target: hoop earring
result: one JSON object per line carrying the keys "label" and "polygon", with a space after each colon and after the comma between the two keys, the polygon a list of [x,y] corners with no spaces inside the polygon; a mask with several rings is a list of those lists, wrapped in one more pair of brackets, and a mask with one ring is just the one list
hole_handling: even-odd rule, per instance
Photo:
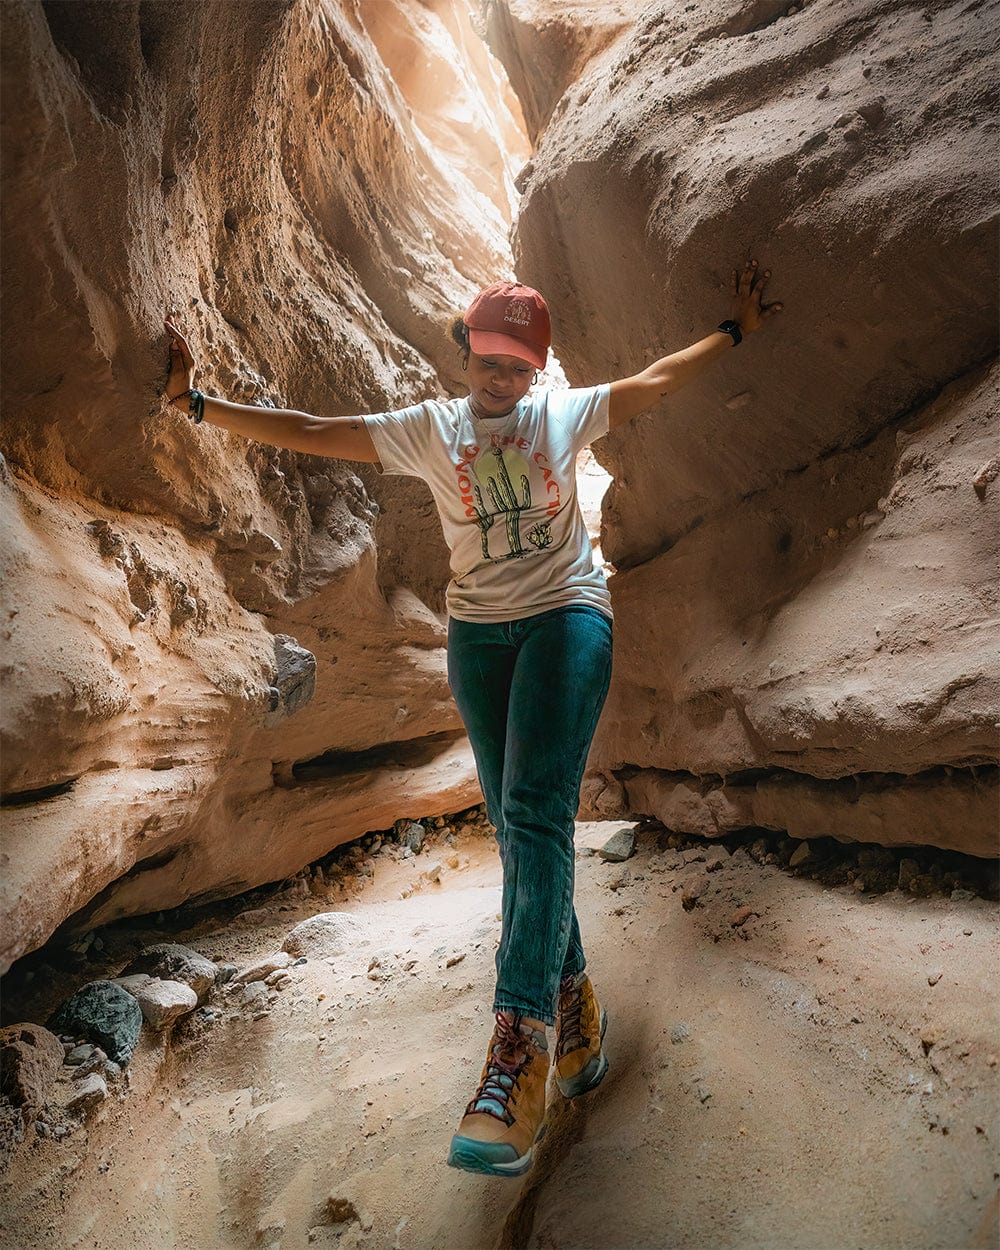
{"label": "hoop earring", "polygon": [[537,385],[539,378],[539,374],[537,370],[536,370],[533,377],[532,384]]}

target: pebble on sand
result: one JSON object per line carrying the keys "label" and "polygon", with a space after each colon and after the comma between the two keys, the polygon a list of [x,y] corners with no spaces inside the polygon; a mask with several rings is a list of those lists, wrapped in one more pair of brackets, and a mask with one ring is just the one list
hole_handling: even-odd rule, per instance
{"label": "pebble on sand", "polygon": [[282,944],[282,949],[294,957],[305,955],[318,958],[339,956],[356,946],[358,941],[358,922],[350,913],[334,912],[316,914],[299,923],[288,934]]}
{"label": "pebble on sand", "polygon": [[292,961],[291,956],[284,950],[272,954],[258,961],[233,978],[236,983],[247,983],[265,980],[275,972],[289,966]]}
{"label": "pebble on sand", "polygon": [[681,899],[684,910],[688,911],[694,908],[707,887],[707,880],[703,877],[699,877],[684,884],[681,893]]}
{"label": "pebble on sand", "polygon": [[634,827],[624,826],[614,832],[611,836],[598,851],[601,858],[607,862],[615,863],[627,860],[635,853],[636,840]]}

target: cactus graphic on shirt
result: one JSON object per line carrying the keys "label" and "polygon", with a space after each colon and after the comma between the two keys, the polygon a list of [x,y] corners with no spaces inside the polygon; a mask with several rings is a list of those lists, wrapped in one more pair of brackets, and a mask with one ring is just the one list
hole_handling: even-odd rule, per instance
{"label": "cactus graphic on shirt", "polygon": [[[530,483],[526,473],[520,473],[521,496],[519,500],[510,476],[503,449],[498,447],[490,449],[477,459],[475,472],[480,481],[474,486],[476,520],[480,528],[484,559],[506,559],[523,555],[524,550],[520,540],[519,525],[520,513],[528,509],[531,503]],[[488,537],[496,517],[504,516],[508,551],[503,557],[490,556]],[[495,471],[491,472],[481,463],[488,458],[495,462]],[[491,507],[486,507],[480,483],[485,486]]]}
{"label": "cactus graphic on shirt", "polygon": [[550,545],[552,541],[551,523],[548,520],[543,522],[538,522],[529,529],[527,535],[528,539],[534,546],[540,550]]}

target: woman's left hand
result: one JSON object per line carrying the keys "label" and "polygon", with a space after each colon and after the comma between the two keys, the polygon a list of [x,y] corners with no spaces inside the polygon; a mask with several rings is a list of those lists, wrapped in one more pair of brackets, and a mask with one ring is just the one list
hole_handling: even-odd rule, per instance
{"label": "woman's left hand", "polygon": [[735,268],[732,273],[734,298],[732,318],[738,322],[743,336],[756,331],[783,308],[782,302],[763,304],[761,299],[764,288],[771,274],[770,270],[759,271],[757,260],[749,260],[740,275]]}
{"label": "woman's left hand", "polygon": [[165,392],[168,399],[185,396],[193,386],[195,363],[189,344],[178,326],[170,316],[163,323],[170,339],[170,368]]}

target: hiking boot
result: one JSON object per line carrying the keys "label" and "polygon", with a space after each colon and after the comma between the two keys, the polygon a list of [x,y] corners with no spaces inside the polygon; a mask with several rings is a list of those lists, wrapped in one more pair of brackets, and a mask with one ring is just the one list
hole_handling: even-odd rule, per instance
{"label": "hiking boot", "polygon": [[584,971],[576,975],[563,978],[560,984],[557,1022],[556,1061],[556,1084],[566,1099],[578,1096],[597,1086],[607,1072],[608,1062],[601,1045],[607,1025],[607,1013],[597,1002],[590,979]]}
{"label": "hiking boot", "polygon": [[448,1160],[449,1166],[492,1175],[515,1176],[523,1174],[531,1165],[534,1146],[544,1132],[545,1090],[549,1067],[549,1057],[545,1035],[522,1025],[518,1015],[511,1020],[499,1012],[477,1093],[469,1104],[452,1142]]}

